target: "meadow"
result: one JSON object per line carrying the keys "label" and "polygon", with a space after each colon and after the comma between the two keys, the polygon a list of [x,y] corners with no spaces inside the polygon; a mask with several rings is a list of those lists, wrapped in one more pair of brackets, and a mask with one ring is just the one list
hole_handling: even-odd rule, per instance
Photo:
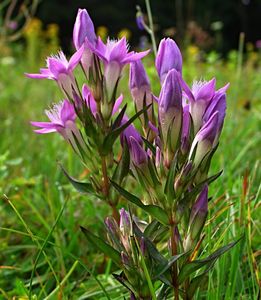
{"label": "meadow", "polygon": [[[72,176],[84,180],[88,175],[66,143],[57,135],[38,136],[33,131],[29,121],[43,119],[43,111],[53,102],[59,101],[62,97],[54,82],[30,80],[24,76],[25,72],[38,70],[44,63],[43,55],[39,57],[33,53],[34,47],[28,43],[17,45],[8,59],[0,58],[0,114],[1,118],[0,145],[0,299],[28,299],[29,295],[34,299],[123,299],[128,296],[127,291],[109,275],[117,270],[112,261],[94,249],[87,241],[79,228],[80,225],[88,228],[92,231],[104,235],[103,222],[110,211],[101,201],[89,196],[77,193],[68,182],[58,165],[60,161]],[[227,113],[219,148],[212,162],[210,174],[223,170],[223,174],[210,186],[210,194],[213,198],[209,208],[211,216],[206,223],[205,247],[215,249],[242,236],[242,240],[229,252],[220,258],[211,272],[202,292],[196,294],[195,299],[219,300],[224,299],[258,299],[260,292],[261,207],[260,202],[261,95],[261,54],[248,45],[245,52],[231,51],[224,60],[217,52],[210,52],[200,59],[199,48],[190,45],[183,49],[184,62],[183,73],[187,82],[191,84],[193,80],[203,78],[209,80],[215,75],[219,88],[230,81],[227,99]],[[158,96],[160,88],[153,62],[153,54],[144,60],[152,84],[153,92]],[[125,69],[120,89],[124,90],[125,100],[132,112],[131,99],[127,88],[129,71]],[[138,208],[136,212],[139,216],[143,212]]]}

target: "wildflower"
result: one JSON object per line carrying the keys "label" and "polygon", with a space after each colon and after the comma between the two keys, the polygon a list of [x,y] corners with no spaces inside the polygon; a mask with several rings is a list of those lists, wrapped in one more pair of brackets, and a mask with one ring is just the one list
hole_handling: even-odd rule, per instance
{"label": "wildflower", "polygon": [[190,152],[189,157],[190,158],[191,158],[194,151],[196,151],[194,159],[194,165],[197,167],[205,156],[206,155],[215,147],[217,139],[217,137],[219,133],[219,125],[221,121],[219,116],[219,112],[217,110],[211,117],[202,127],[196,135],[193,141]]}
{"label": "wildflower", "polygon": [[172,39],[168,38],[166,39],[162,39],[159,45],[159,47],[155,63],[162,85],[169,71],[173,69],[181,73],[182,71],[182,56],[180,51],[176,43]]}
{"label": "wildflower", "polygon": [[188,236],[185,238],[184,243],[184,247],[185,251],[189,251],[192,247],[195,244],[196,240],[200,234],[205,223],[208,212],[208,186],[205,184],[201,192],[197,198],[191,209],[188,232],[189,232]]}
{"label": "wildflower", "polygon": [[127,64],[138,60],[142,58],[149,53],[149,50],[143,52],[137,53],[133,51],[128,52],[128,48],[127,42],[125,36],[123,38],[117,41],[108,39],[105,45],[99,37],[98,39],[96,48],[92,48],[95,54],[103,60],[104,64],[104,71],[105,83],[107,95],[107,99],[109,103],[113,101],[112,96],[122,72],[123,67]]}
{"label": "wildflower", "polygon": [[143,149],[139,142],[132,136],[131,135],[129,140],[130,144],[130,149],[131,159],[133,163],[136,167],[143,168],[144,165],[147,165],[148,160],[148,156],[147,152]]}
{"label": "wildflower", "polygon": [[161,130],[162,136],[162,141],[164,146],[165,154],[165,162],[168,167],[175,152],[179,137],[182,124],[182,92],[180,84],[179,76],[178,72],[173,68],[168,74],[164,82],[160,93],[159,100],[158,114],[159,116],[159,125]]}
{"label": "wildflower", "polygon": [[85,144],[79,131],[75,123],[76,115],[74,107],[68,100],[64,100],[59,103],[54,105],[52,109],[44,111],[46,114],[50,121],[51,122],[36,122],[32,121],[30,125],[41,128],[34,131],[39,134],[44,134],[54,132],[58,132],[66,141],[70,143],[75,151],[80,154],[77,144],[75,140],[76,138],[79,145],[84,149],[85,148]]}
{"label": "wildflower", "polygon": [[69,62],[66,58],[63,52],[61,50],[58,55],[52,56],[47,58],[46,63],[47,61],[47,68],[41,68],[39,74],[26,74],[27,77],[37,79],[48,79],[55,80],[58,84],[58,85],[62,90],[65,93],[66,97],[73,98],[73,91],[78,91],[77,86],[75,78],[73,74],[73,71],[76,67],[81,59],[84,48],[82,47],[70,58]]}
{"label": "wildflower", "polygon": [[93,23],[86,9],[79,9],[77,15],[74,26],[73,33],[73,42],[76,49],[77,50],[84,46],[84,50],[82,54],[81,61],[82,66],[85,72],[87,79],[89,79],[92,71],[93,78],[96,72],[94,66],[94,57],[93,53],[88,45],[91,44],[95,49],[97,40]]}
{"label": "wildflower", "polygon": [[201,127],[202,125],[202,119],[207,107],[215,94],[215,89],[216,79],[214,78],[208,82],[204,81],[196,81],[194,82],[192,88],[190,96],[189,94],[190,106],[190,112],[192,117],[194,128],[194,133],[196,134]]}
{"label": "wildflower", "polygon": [[[137,141],[141,146],[143,142],[141,136],[137,130],[135,128],[133,124],[131,124],[121,133],[120,138],[121,144],[123,145],[125,140],[127,142],[129,147],[130,147],[130,137],[136,138],[134,139]],[[125,115],[122,120],[121,125],[123,125],[129,120],[127,116]]]}
{"label": "wildflower", "polygon": [[[136,109],[138,111],[142,110],[144,107],[144,105],[147,106],[153,102],[153,93],[152,95],[149,79],[147,75],[144,67],[140,59],[130,64],[130,76],[129,85],[131,93],[135,103]],[[155,123],[152,107],[150,107],[145,113],[147,114],[149,122]],[[141,118],[142,123],[144,127],[146,127],[144,115],[142,115]]]}

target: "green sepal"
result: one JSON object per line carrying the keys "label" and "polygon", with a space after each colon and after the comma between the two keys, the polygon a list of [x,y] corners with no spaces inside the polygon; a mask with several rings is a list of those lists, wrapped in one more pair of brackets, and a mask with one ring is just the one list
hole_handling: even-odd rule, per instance
{"label": "green sepal", "polygon": [[143,137],[141,137],[146,147],[151,150],[154,156],[156,155],[156,148],[153,144]]}
{"label": "green sepal", "polygon": [[177,161],[178,154],[179,152],[177,151],[171,164],[170,169],[168,173],[166,183],[164,188],[164,192],[167,196],[167,198],[169,202],[173,202],[173,199],[176,197],[174,187],[174,180],[176,173],[177,163],[178,159]]}
{"label": "green sepal", "polygon": [[126,278],[123,272],[119,275],[114,273],[112,275],[117,281],[131,292],[134,294],[136,294],[135,291],[129,282]]}
{"label": "green sepal", "polygon": [[114,263],[119,267],[122,267],[121,257],[120,253],[108,244],[104,242],[104,240],[97,236],[87,229],[81,226],[80,227],[80,228],[83,233],[86,237],[89,242],[96,248],[100,250],[102,252],[107,256],[111,258]]}
{"label": "green sepal", "polygon": [[127,200],[141,208],[149,214],[155,218],[160,222],[165,225],[167,225],[169,224],[169,220],[167,215],[166,213],[161,207],[153,205],[147,205],[143,204],[139,198],[132,194],[127,191],[121,187],[116,183],[112,181],[111,182],[112,186]]}
{"label": "green sepal", "polygon": [[103,155],[107,155],[111,150],[113,145],[117,139],[120,134],[132,123],[152,105],[152,103],[145,108],[141,110],[132,117],[125,123],[121,126],[109,132],[107,136],[104,139],[103,144],[101,148],[101,152]]}
{"label": "green sepal", "polygon": [[[85,182],[81,182],[77,180],[70,176],[64,168],[60,163],[58,163],[62,170],[64,174],[76,190],[81,193],[95,195],[93,196],[97,196],[97,194],[93,187],[91,183]],[[100,196],[99,197],[100,199]]]}
{"label": "green sepal", "polygon": [[120,125],[124,116],[127,106],[127,104],[125,104],[124,107],[123,107],[115,120],[112,125],[111,128],[113,130],[118,129],[116,128],[120,127]]}
{"label": "green sepal", "polygon": [[229,244],[220,248],[214,252],[206,258],[201,260],[196,260],[183,265],[178,276],[178,280],[179,284],[183,283],[188,277],[198,270],[206,266],[207,270],[209,271],[214,265],[214,264],[219,257],[226,252],[236,245],[242,238],[242,237],[236,241]]}

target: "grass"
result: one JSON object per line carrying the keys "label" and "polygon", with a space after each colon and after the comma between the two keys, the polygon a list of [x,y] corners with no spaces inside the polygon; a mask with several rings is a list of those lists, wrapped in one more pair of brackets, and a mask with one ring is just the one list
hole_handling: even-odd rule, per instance
{"label": "grass", "polygon": [[[3,195],[0,206],[0,299],[48,299],[121,299],[128,294],[109,274],[117,271],[108,259],[87,244],[85,239],[79,229],[81,225],[103,235],[103,221],[109,210],[99,200],[77,194],[67,182],[57,164],[60,160],[69,172],[79,178],[84,178],[85,174],[71,151],[58,135],[37,136],[33,133],[29,121],[43,119],[43,111],[53,101],[59,101],[61,95],[53,82],[28,80],[22,74],[27,71],[26,62],[18,58],[14,66],[0,65],[0,114],[1,118],[0,145],[0,190]],[[205,249],[215,249],[243,235],[241,242],[218,261],[201,293],[197,293],[196,299],[257,299],[260,294],[260,269],[258,265],[260,261],[261,232],[260,219],[260,157],[261,137],[260,133],[261,83],[260,70],[251,61],[251,56],[242,64],[241,75],[238,79],[237,66],[231,59],[225,62],[208,58],[206,63],[199,63],[188,56],[184,64],[184,77],[190,84],[194,78],[203,77],[209,79],[216,75],[219,88],[227,82],[231,83],[228,95],[228,110],[219,148],[213,161],[211,171],[212,175],[223,168],[224,174],[210,187],[210,194],[213,198],[210,207],[209,221],[206,226]],[[157,76],[150,60],[146,62],[155,94],[159,91]],[[127,73],[122,81],[122,88],[126,93]]]}

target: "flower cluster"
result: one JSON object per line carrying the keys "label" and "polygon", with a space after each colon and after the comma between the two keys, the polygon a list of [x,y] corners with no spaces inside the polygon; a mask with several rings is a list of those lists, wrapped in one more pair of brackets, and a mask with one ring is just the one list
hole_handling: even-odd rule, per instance
{"label": "flower cluster", "polygon": [[[83,229],[88,240],[112,259],[123,272],[119,275],[114,275],[116,279],[130,290],[131,299],[156,299],[153,295],[154,283],[160,300],[168,296],[173,288],[176,300],[181,289],[186,299],[192,299],[197,286],[191,277],[190,270],[194,272],[203,267],[209,270],[219,256],[232,246],[220,249],[195,266],[191,267],[202,242],[201,236],[208,213],[208,185],[222,173],[208,177],[212,157],[217,148],[226,112],[226,92],[228,85],[216,90],[216,78],[209,81],[195,81],[190,89],[182,75],[182,55],[176,43],[171,38],[163,39],[159,45],[155,63],[161,86],[160,95],[155,95],[141,60],[149,51],[137,53],[129,50],[126,39],[114,40],[108,39],[106,43],[96,36],[93,23],[85,9],[79,9],[73,32],[73,41],[76,51],[68,61],[63,53],[47,58],[47,67],[40,70],[40,74],[26,74],[31,78],[55,80],[66,98],[45,113],[51,122],[32,122],[33,126],[40,128],[34,131],[41,133],[58,132],[72,147],[83,163],[89,170],[89,182],[80,182],[65,174],[78,191],[94,196],[106,201],[111,206],[113,217],[106,218],[105,225],[107,230],[108,243],[87,230]],[[118,86],[125,65],[130,65],[129,87],[136,111],[135,115],[130,118],[126,115],[126,105],[120,108],[124,95],[118,95]],[[128,201],[149,214],[151,223],[139,220],[123,209],[119,213],[117,207],[120,195]],[[142,191],[138,197],[129,192],[127,183],[134,178]],[[81,67],[87,81],[81,86],[74,73],[76,66]],[[133,120],[140,118],[142,133],[135,129]],[[121,150],[113,145],[120,139]],[[157,242],[161,243],[162,254],[156,247]]]}

